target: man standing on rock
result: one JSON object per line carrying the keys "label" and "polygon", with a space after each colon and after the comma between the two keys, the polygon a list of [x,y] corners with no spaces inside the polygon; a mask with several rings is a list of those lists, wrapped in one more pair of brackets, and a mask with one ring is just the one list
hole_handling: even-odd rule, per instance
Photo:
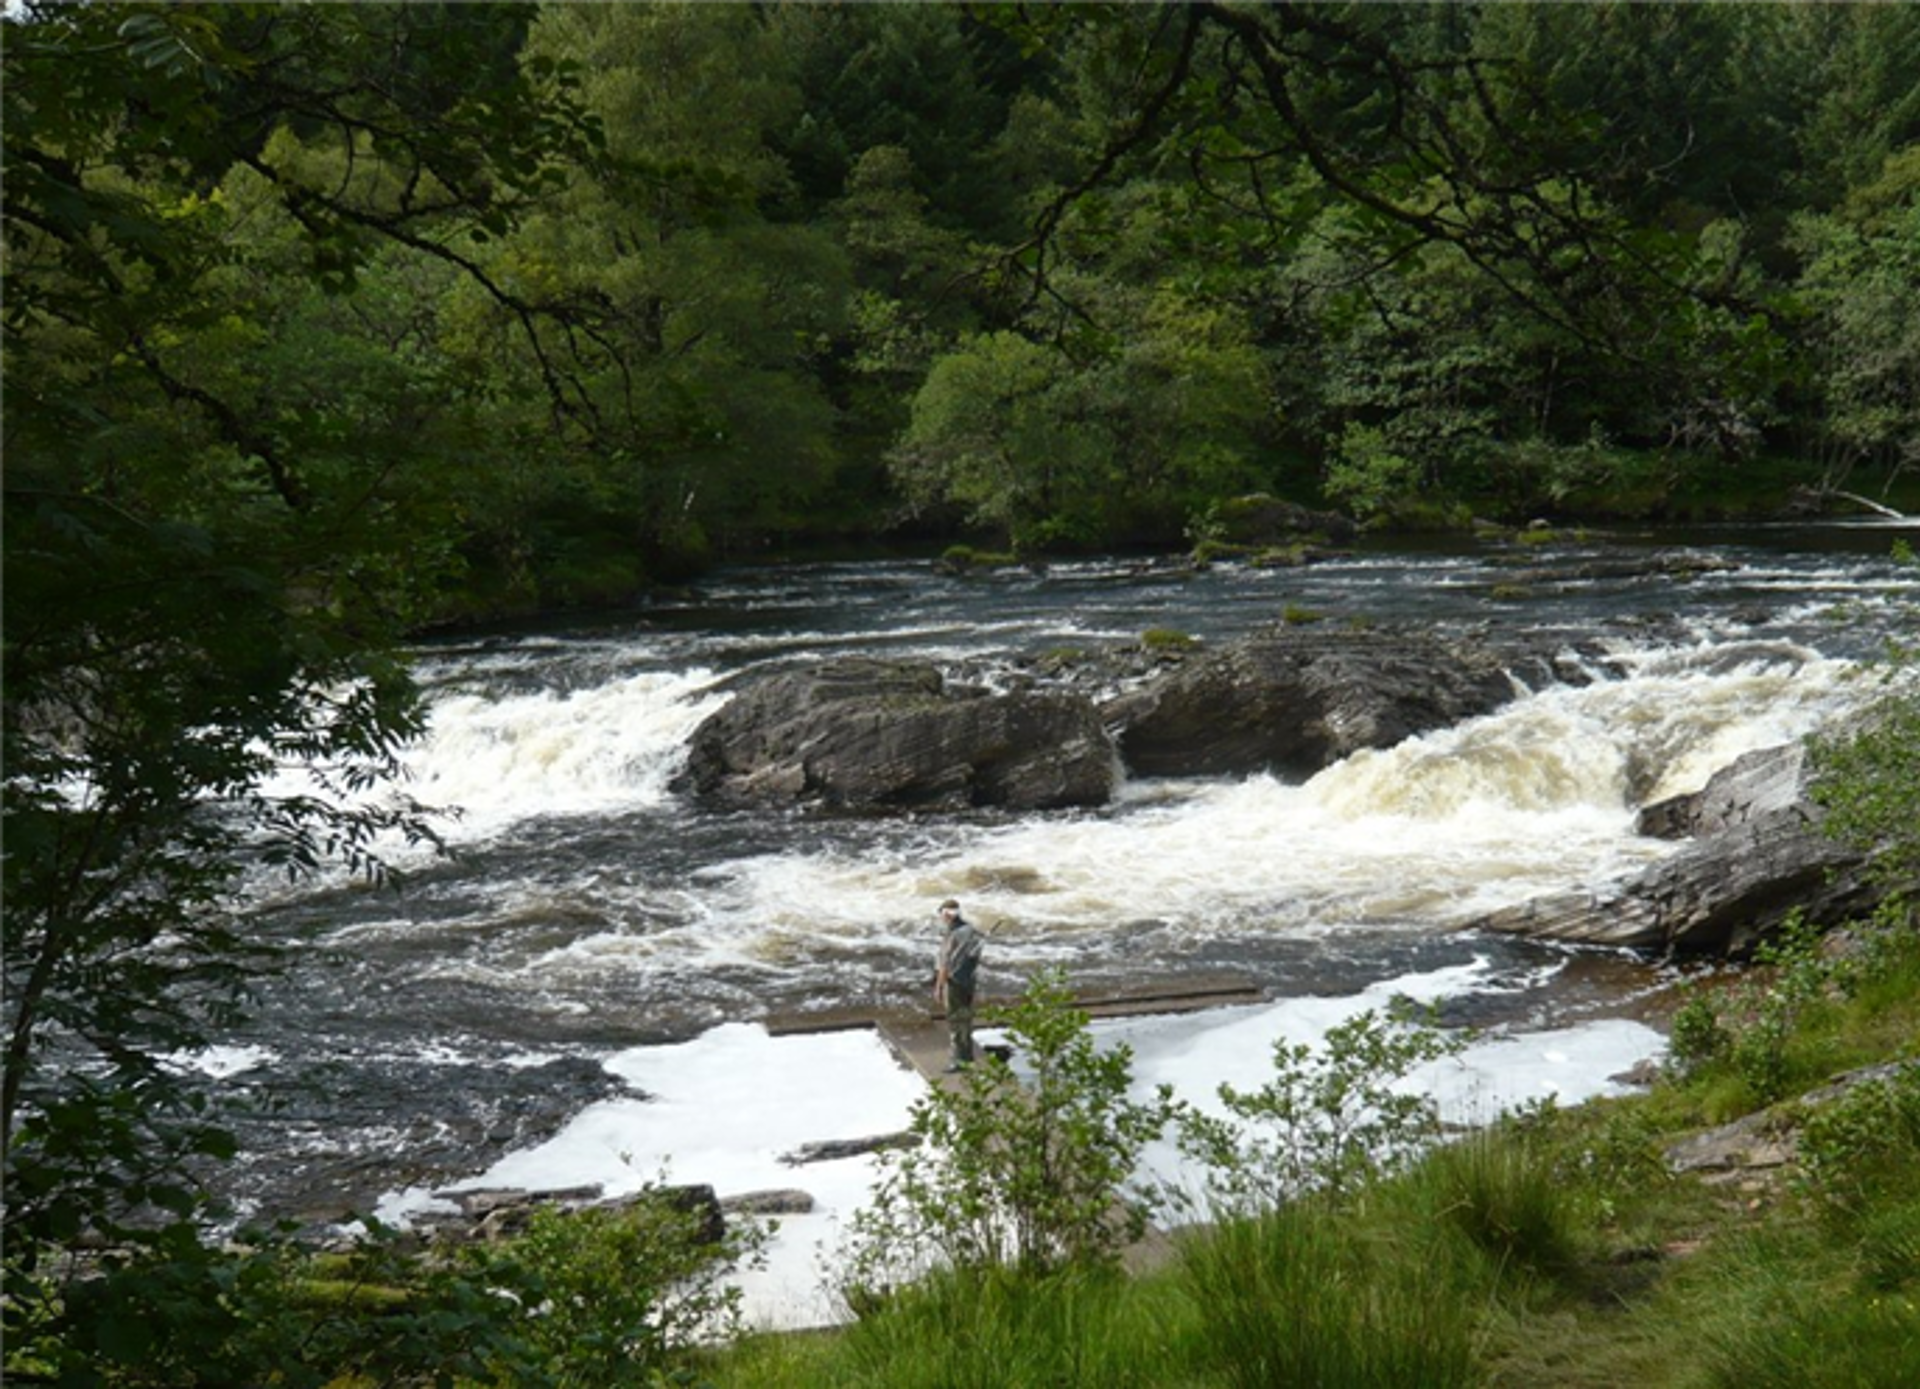
{"label": "man standing on rock", "polygon": [[933,994],[937,1006],[945,1006],[951,1041],[950,1062],[946,1069],[950,1074],[972,1063],[974,1056],[972,1031],[976,977],[985,942],[981,932],[963,919],[957,900],[947,899],[939,909],[946,930],[938,954]]}

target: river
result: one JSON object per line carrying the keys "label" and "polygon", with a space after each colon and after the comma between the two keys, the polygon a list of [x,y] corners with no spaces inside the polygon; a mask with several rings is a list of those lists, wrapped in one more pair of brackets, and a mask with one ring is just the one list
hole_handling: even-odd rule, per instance
{"label": "river", "polygon": [[[1225,564],[1197,573],[1125,558],[950,577],[917,560],[737,569],[617,616],[426,643],[416,655],[433,707],[429,736],[409,753],[409,795],[451,809],[444,857],[400,850],[400,891],[338,881],[260,889],[254,919],[289,951],[286,972],[262,986],[253,1021],[195,1060],[222,1096],[257,1107],[238,1121],[245,1151],[226,1178],[246,1211],[317,1218],[466,1179],[540,1147],[595,1106],[632,1101],[674,1056],[691,1068],[703,1039],[753,1073],[753,1021],[781,1013],[914,999],[928,974],[936,902],[953,894],[990,933],[989,992],[1053,964],[1082,985],[1207,969],[1250,974],[1276,999],[1360,998],[1394,980],[1445,980],[1443,1017],[1511,1033],[1628,1012],[1660,972],[1624,957],[1465,934],[1458,924],[1487,909],[1628,874],[1673,848],[1632,833],[1638,805],[1694,786],[1742,752],[1817,730],[1862,698],[1859,670],[1920,591],[1889,547],[1913,529],[1872,524],[1597,536],[1536,547],[1458,545],[1370,550],[1296,570]],[[1113,805],[1093,811],[863,817],[705,812],[668,789],[693,727],[728,698],[733,678],[784,663],[859,652],[923,658],[971,681],[1006,682],[1038,653],[1130,641],[1160,627],[1219,644],[1288,612],[1448,631],[1519,628],[1599,641],[1619,671],[1584,686],[1524,690],[1494,715],[1340,763],[1311,779],[1127,780]],[[1656,551],[1720,564],[1641,565]]]}

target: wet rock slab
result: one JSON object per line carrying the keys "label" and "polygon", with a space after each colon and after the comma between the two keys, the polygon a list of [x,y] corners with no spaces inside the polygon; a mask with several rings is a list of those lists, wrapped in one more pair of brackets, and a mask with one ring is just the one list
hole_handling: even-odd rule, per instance
{"label": "wet rock slab", "polygon": [[1620,884],[1596,892],[1557,894],[1484,916],[1468,924],[1473,928],[1538,938],[1664,953],[1744,955],[1797,913],[1818,924],[1835,924],[1870,908],[1875,897],[1861,855],[1830,840],[1819,828],[1820,811],[1809,795],[1809,772],[1804,750],[1795,744],[1749,753],[1716,774],[1700,792],[1647,807],[1640,819],[1642,833],[1689,838],[1681,851]]}

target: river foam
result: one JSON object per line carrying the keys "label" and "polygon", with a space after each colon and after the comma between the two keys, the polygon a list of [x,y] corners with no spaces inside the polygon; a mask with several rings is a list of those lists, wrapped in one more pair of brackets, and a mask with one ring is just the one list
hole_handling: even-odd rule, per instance
{"label": "river foam", "polygon": [[[904,1128],[925,1084],[896,1061],[876,1034],[864,1030],[775,1038],[755,1024],[728,1024],[679,1045],[628,1049],[607,1060],[606,1067],[640,1092],[589,1106],[550,1140],[508,1155],[480,1174],[442,1189],[392,1191],[374,1211],[382,1220],[403,1225],[450,1206],[461,1190],[553,1191],[592,1185],[612,1198],[660,1181],[710,1183],[721,1198],[763,1190],[802,1188],[813,1197],[811,1213],[780,1217],[760,1265],[739,1275],[746,1318],[757,1328],[795,1328],[831,1324],[847,1317],[836,1290],[852,1214],[869,1200],[877,1168],[871,1155],[793,1166],[781,1159],[808,1142],[884,1135]],[[1125,1019],[1092,1024],[1098,1046],[1131,1050],[1135,1096],[1145,1098],[1161,1083],[1203,1109],[1218,1113],[1217,1086],[1224,1081],[1249,1090],[1261,1085],[1276,1041],[1319,1047],[1332,1027],[1401,996],[1432,1004],[1500,984],[1483,960],[1383,981],[1357,993],[1222,1009],[1203,1014]],[[1642,1024],[1613,1019],[1547,1031],[1502,1033],[1471,1040],[1458,1055],[1419,1069],[1402,1088],[1434,1097],[1445,1120],[1483,1123],[1518,1104],[1549,1098],[1568,1103],[1623,1090],[1613,1076],[1664,1049],[1660,1036]],[[1193,1194],[1202,1175],[1165,1140],[1147,1150],[1137,1181]]]}

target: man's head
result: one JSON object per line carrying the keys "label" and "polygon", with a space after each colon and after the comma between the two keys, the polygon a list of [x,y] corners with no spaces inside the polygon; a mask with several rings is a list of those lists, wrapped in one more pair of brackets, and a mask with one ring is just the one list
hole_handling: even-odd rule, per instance
{"label": "man's head", "polygon": [[940,905],[939,913],[943,921],[950,923],[958,919],[960,914],[960,908],[957,900],[949,898]]}

